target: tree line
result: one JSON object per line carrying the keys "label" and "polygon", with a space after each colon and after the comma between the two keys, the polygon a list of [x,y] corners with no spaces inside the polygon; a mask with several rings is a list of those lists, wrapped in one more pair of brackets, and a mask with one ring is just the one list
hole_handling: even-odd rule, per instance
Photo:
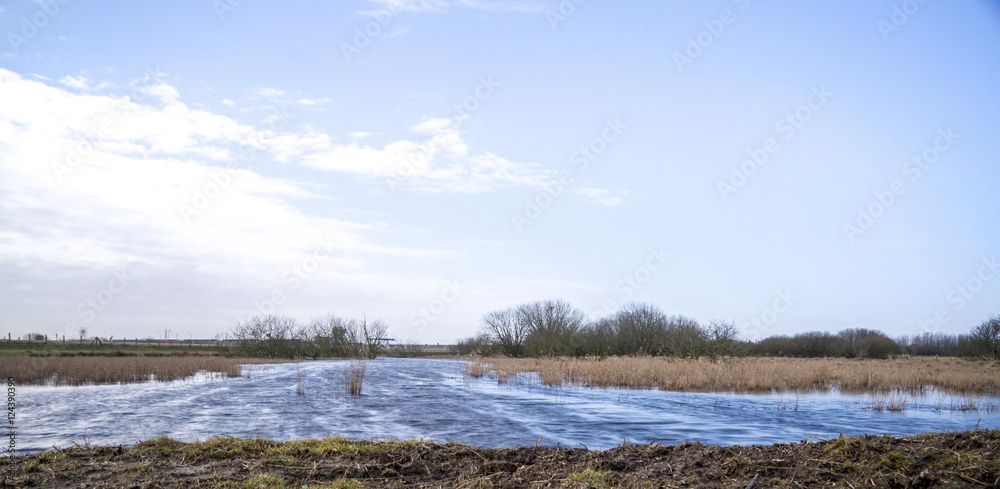
{"label": "tree line", "polygon": [[383,352],[388,330],[386,323],[377,319],[370,322],[365,318],[360,320],[343,318],[333,315],[315,319],[307,324],[299,324],[293,317],[272,315],[252,317],[239,323],[222,337],[222,348],[227,355],[260,358],[375,358]]}
{"label": "tree line", "polygon": [[713,321],[706,325],[680,315],[668,315],[654,305],[633,302],[612,315],[588,322],[583,312],[562,300],[541,300],[490,312],[483,316],[478,334],[460,341],[456,347],[458,354],[503,355],[512,357],[644,355],[682,357],[757,356],[887,358],[898,355],[926,356],[930,355],[1000,358],[1000,315],[993,316],[964,336],[931,333],[893,338],[878,330],[856,328],[846,329],[834,334],[823,332],[800,333],[793,336],[774,336],[753,342],[740,339],[738,329],[733,322]]}

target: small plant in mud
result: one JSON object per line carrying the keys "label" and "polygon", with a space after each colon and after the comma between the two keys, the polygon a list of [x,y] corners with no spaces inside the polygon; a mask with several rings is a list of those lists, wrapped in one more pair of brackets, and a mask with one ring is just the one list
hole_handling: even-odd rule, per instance
{"label": "small plant in mud", "polygon": [[588,468],[580,472],[576,472],[568,474],[566,480],[572,482],[577,482],[585,484],[589,487],[600,488],[608,488],[617,487],[617,480],[611,472],[606,470],[596,470]]}
{"label": "small plant in mud", "polygon": [[882,464],[887,467],[899,470],[905,469],[910,465],[910,461],[906,456],[899,452],[895,451],[891,451],[884,456],[882,460]]}

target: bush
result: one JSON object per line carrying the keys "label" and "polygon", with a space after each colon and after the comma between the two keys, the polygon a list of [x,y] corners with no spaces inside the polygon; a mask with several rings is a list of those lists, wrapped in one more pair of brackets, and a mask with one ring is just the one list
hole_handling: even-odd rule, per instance
{"label": "bush", "polygon": [[847,357],[849,350],[849,344],[844,338],[824,332],[810,332],[798,334],[792,337],[784,336],[774,336],[761,340],[750,347],[750,354],[756,356],[796,357]]}
{"label": "bush", "polygon": [[841,330],[838,336],[846,340],[848,344],[848,349],[847,356],[853,358],[874,358],[883,359],[887,358],[891,355],[902,353],[902,350],[896,342],[880,331],[859,328]]}
{"label": "bush", "polygon": [[491,356],[496,354],[498,350],[489,336],[480,333],[480,335],[460,340],[456,344],[452,349],[452,353],[465,356],[468,355]]}

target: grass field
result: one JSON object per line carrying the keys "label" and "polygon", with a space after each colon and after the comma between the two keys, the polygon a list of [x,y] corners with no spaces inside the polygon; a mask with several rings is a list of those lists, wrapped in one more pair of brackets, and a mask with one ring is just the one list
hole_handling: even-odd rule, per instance
{"label": "grass field", "polygon": [[541,382],[547,385],[577,385],[591,387],[651,388],[678,391],[726,392],[821,391],[834,387],[849,393],[875,393],[896,390],[918,393],[930,386],[959,394],[1000,394],[1000,361],[978,361],[955,358],[917,358],[886,360],[858,360],[838,358],[731,358],[718,361],[645,357],[612,357],[604,359],[563,359],[553,358],[533,359],[489,358],[471,362],[466,369],[466,375],[475,378],[486,376],[495,377],[501,383],[524,381],[526,373],[537,372]]}
{"label": "grass field", "polygon": [[206,345],[165,344],[161,345],[140,343],[140,344],[119,343],[102,345],[76,342],[72,341],[50,341],[46,342],[36,341],[0,341],[0,357],[35,356],[58,356],[81,355],[106,356],[123,356],[138,355],[147,356],[170,355],[220,355],[219,347]]}
{"label": "grass field", "polygon": [[242,375],[241,364],[264,363],[264,360],[213,356],[81,356],[22,357],[0,357],[0,375],[4,378],[13,377],[19,385],[42,384],[73,385],[142,382],[153,380],[168,381],[186,378],[201,372],[207,372],[222,377],[233,377]]}
{"label": "grass field", "polygon": [[7,483],[12,487],[101,487],[276,488],[443,487],[479,488],[508,487],[635,488],[660,487],[713,488],[744,488],[757,478],[753,488],[880,487],[996,487],[1000,480],[1000,431],[974,431],[897,437],[869,436],[762,446],[706,446],[695,442],[676,445],[626,445],[603,451],[574,448],[523,447],[495,449],[415,441],[351,441],[338,437],[280,442],[256,438],[215,438],[199,443],[182,443],[165,437],[146,441],[130,447],[101,447],[81,446],[17,457],[16,473]]}

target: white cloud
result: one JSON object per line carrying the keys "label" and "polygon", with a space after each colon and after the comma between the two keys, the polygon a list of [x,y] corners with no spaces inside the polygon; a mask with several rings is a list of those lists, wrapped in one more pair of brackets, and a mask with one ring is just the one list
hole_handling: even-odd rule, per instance
{"label": "white cloud", "polygon": [[358,132],[354,132],[348,133],[348,136],[355,139],[359,139],[369,137],[373,134],[371,132],[359,131]]}
{"label": "white cloud", "polygon": [[619,197],[612,197],[609,190],[601,188],[580,188],[573,191],[574,193],[585,197],[596,204],[608,206],[616,206],[620,205],[622,201]]}
{"label": "white cloud", "polygon": [[257,96],[265,98],[272,100],[276,100],[286,98],[287,94],[284,90],[273,88],[264,87],[263,88],[259,88],[254,91]]}
{"label": "white cloud", "polygon": [[230,99],[224,99],[220,102],[224,105],[231,107],[235,107],[236,105],[234,101]]}
{"label": "white cloud", "polygon": [[[252,143],[264,152],[279,154],[288,146],[311,147],[310,136],[328,146],[326,137],[259,131],[228,118],[183,105],[175,88],[160,82],[149,91],[165,103],[160,107],[144,105],[119,97],[76,94],[0,69],[0,192],[3,196],[0,229],[10,242],[18,244],[0,255],[0,265],[88,267],[96,269],[130,264],[162,270],[198,265],[197,270],[229,278],[270,276],[312,252],[320,239],[328,239],[332,250],[324,280],[343,279],[352,274],[371,276],[365,269],[368,255],[435,257],[439,252],[379,245],[364,238],[377,226],[306,214],[287,200],[314,196],[304,183],[268,177],[236,166],[229,170],[204,163],[211,159],[235,162],[232,147]],[[193,218],[186,221],[179,209],[192,205],[197,194],[224,175],[224,190]]]}
{"label": "white cloud", "polygon": [[444,118],[431,118],[414,125],[410,130],[421,139],[393,141],[380,148],[351,142],[347,144],[332,145],[322,151],[303,155],[300,160],[303,165],[317,169],[350,173],[371,177],[382,177],[393,183],[403,184],[420,191],[476,193],[489,191],[505,186],[541,186],[550,175],[533,164],[512,162],[491,152],[471,153],[457,126],[457,120]]}
{"label": "white cloud", "polygon": [[[73,76],[68,75],[63,77],[59,81],[59,83],[70,88],[74,88],[83,91],[94,91],[103,89],[109,87],[110,83],[106,82],[102,82],[96,85],[93,85],[93,80],[85,75]],[[46,79],[43,77],[39,76],[39,78]]]}
{"label": "white cloud", "polygon": [[332,100],[328,98],[312,99],[306,98],[301,98],[296,101],[296,103],[301,106],[316,106],[327,103]]}

